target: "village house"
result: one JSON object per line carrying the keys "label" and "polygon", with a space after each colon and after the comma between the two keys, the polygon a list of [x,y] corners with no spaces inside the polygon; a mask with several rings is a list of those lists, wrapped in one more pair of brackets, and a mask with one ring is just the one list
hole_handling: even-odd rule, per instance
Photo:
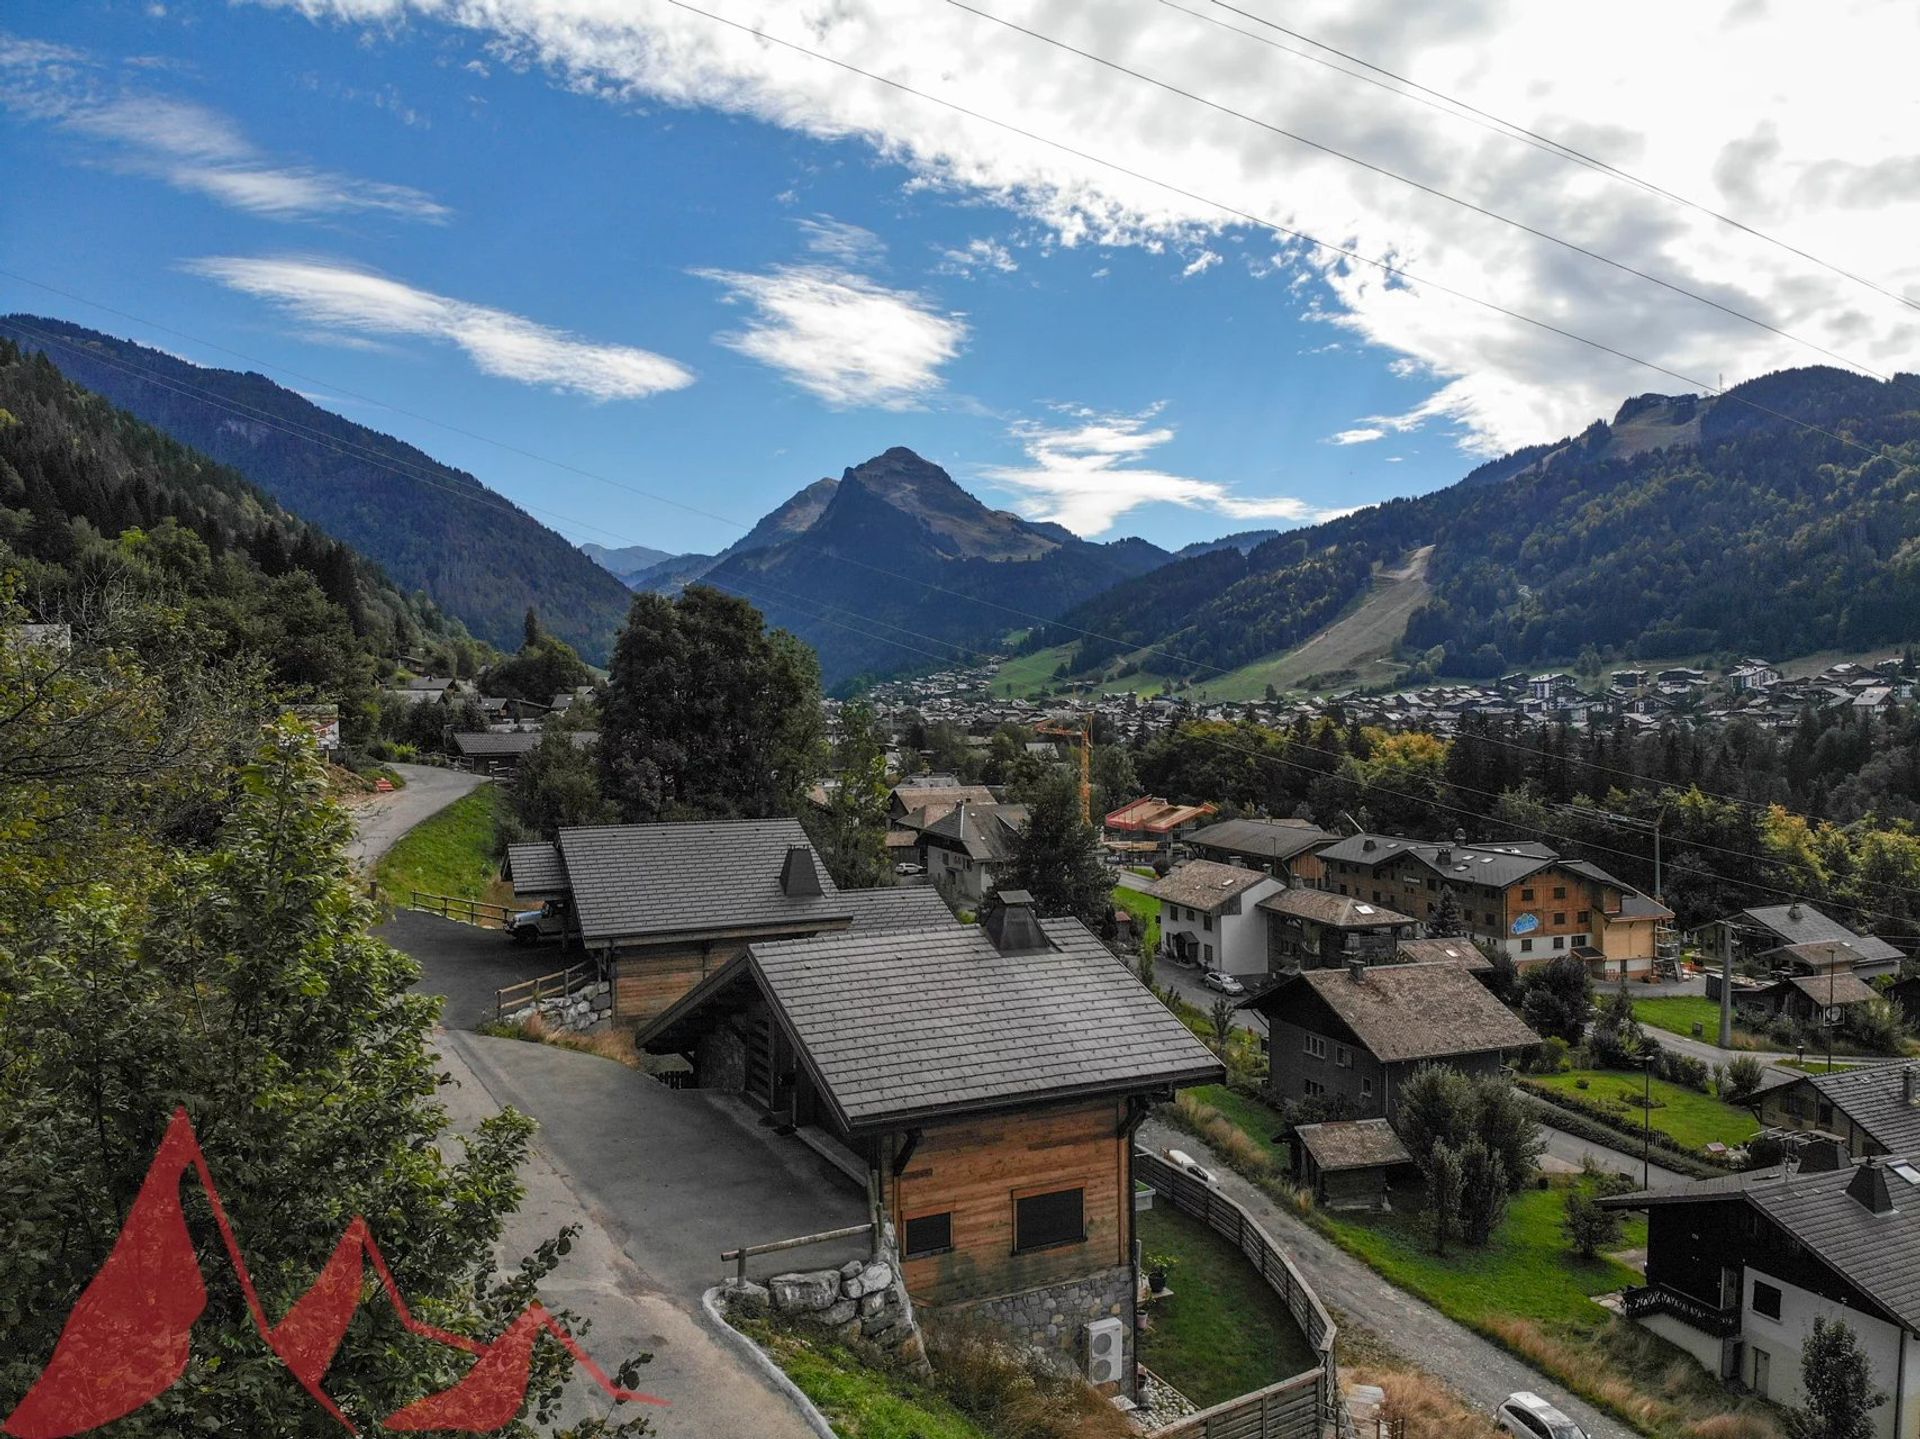
{"label": "village house", "polygon": [[1301,971],[1242,1001],[1240,1007],[1260,1013],[1268,1023],[1269,1093],[1277,1103],[1313,1103],[1342,1118],[1395,1118],[1400,1085],[1422,1064],[1441,1063],[1471,1074],[1497,1073],[1505,1053],[1537,1044],[1540,1039],[1494,997],[1466,966],[1453,962],[1370,966],[1357,961],[1343,968]]}
{"label": "village house", "polygon": [[917,861],[924,866],[932,884],[952,900],[975,908],[996,887],[999,876],[1014,857],[1016,844],[1027,819],[1027,806],[995,803],[981,804],[964,800],[918,830]]}
{"label": "village house", "polygon": [[1871,1384],[1888,1398],[1868,1415],[1872,1433],[1882,1439],[1906,1439],[1920,1429],[1920,1169],[1902,1159],[1850,1161],[1834,1141],[1812,1141],[1801,1147],[1797,1164],[1602,1200],[1609,1207],[1646,1210],[1648,1217],[1646,1283],[1622,1296],[1627,1316],[1691,1355],[1712,1375],[1785,1407],[1803,1402],[1800,1355],[1815,1318],[1844,1321],[1860,1341],[1871,1366]]}
{"label": "village house", "polygon": [[[476,773],[497,776],[511,776],[533,750],[538,747],[544,736],[542,728],[511,728],[503,731],[456,732],[450,737],[456,754],[465,767]],[[597,731],[568,731],[568,737],[576,746],[584,748],[598,742]]]}
{"label": "village house", "polygon": [[1089,932],[1074,919],[1038,919],[1024,891],[995,895],[978,926],[939,925],[884,934],[841,933],[789,941],[753,940],[637,1034],[647,1052],[685,1056],[699,1087],[729,1090],[821,1145],[841,1150],[898,1238],[905,1284],[916,1308],[977,1322],[1074,1357],[1085,1353],[1091,1326],[1111,1327],[1125,1348],[1121,1387],[1130,1394],[1138,1276],[1133,1227],[1133,1135],[1153,1105],[1183,1086],[1219,1082],[1221,1063]]}
{"label": "village house", "polygon": [[1268,970],[1275,973],[1344,966],[1353,961],[1374,964],[1396,962],[1399,942],[1412,938],[1418,923],[1410,915],[1323,890],[1291,887],[1259,900],[1259,908],[1266,914]]}
{"label": "village house", "polygon": [[1920,1154],[1920,1064],[1876,1065],[1804,1077],[1761,1091],[1755,1109],[1761,1125],[1778,1130],[1829,1135],[1838,1139],[1851,1157]]}
{"label": "village house", "polygon": [[1295,1180],[1313,1193],[1315,1203],[1326,1209],[1388,1209],[1388,1186],[1392,1173],[1413,1163],[1412,1157],[1389,1123],[1384,1118],[1300,1124],[1294,1128],[1293,1163]]}
{"label": "village house", "polygon": [[1225,863],[1240,863],[1281,876],[1290,876],[1309,884],[1317,884],[1323,872],[1316,851],[1337,841],[1339,837],[1302,820],[1247,818],[1222,821],[1190,832],[1184,841],[1194,857]]}
{"label": "village house", "polygon": [[555,901],[565,906],[567,938],[579,942],[612,984],[615,1021],[644,1021],[659,1013],[712,972],[736,959],[751,941],[851,931],[880,935],[955,923],[940,896],[928,887],[837,890],[796,819],[767,820],[599,826],[561,829],[557,842],[511,845],[504,873],[519,897]]}
{"label": "village house", "polygon": [[1193,860],[1180,865],[1145,891],[1160,901],[1162,945],[1174,959],[1236,976],[1264,975],[1268,970],[1267,916],[1259,907],[1265,899],[1283,891],[1287,881],[1258,869],[1206,860]]}
{"label": "village house", "polygon": [[1709,955],[1720,956],[1729,948],[1737,969],[1818,975],[1837,965],[1863,979],[1897,972],[1902,958],[1901,951],[1883,939],[1859,934],[1810,904],[1798,902],[1746,909],[1699,927],[1692,933],[1697,944]]}
{"label": "village house", "polygon": [[1660,926],[1673,918],[1671,911],[1587,861],[1563,858],[1549,846],[1531,841],[1469,845],[1462,839],[1429,842],[1382,834],[1356,834],[1320,852],[1325,888],[1428,921],[1437,913],[1442,891],[1452,889],[1468,937],[1496,944],[1522,969],[1571,952],[1585,961],[1597,979],[1650,976],[1658,950]]}

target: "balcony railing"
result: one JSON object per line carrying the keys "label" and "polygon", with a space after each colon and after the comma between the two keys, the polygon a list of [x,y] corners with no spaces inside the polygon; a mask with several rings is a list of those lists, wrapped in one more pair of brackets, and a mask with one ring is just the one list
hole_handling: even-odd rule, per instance
{"label": "balcony railing", "polygon": [[1637,1320],[1660,1314],[1668,1315],[1710,1336],[1723,1339],[1736,1337],[1742,1328],[1739,1308],[1716,1306],[1679,1291],[1659,1286],[1628,1288],[1623,1294],[1623,1306],[1627,1317]]}

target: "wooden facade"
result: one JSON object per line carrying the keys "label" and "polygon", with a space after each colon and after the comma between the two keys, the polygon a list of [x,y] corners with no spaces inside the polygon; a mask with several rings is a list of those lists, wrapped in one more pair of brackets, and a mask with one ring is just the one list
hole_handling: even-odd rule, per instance
{"label": "wooden facade", "polygon": [[[916,1302],[941,1305],[1032,1289],[1129,1263],[1132,1249],[1131,1142],[1125,1131],[1128,1108],[1124,1100],[978,1116],[926,1126],[896,1172],[912,1134],[885,1135],[879,1153],[885,1204],[902,1239],[907,1286]],[[1081,1193],[1082,1239],[1031,1249],[1023,1248],[1016,1219],[1020,1200],[1077,1189]],[[913,1221],[949,1214],[950,1244],[940,1253],[914,1254],[913,1239],[928,1228]]]}

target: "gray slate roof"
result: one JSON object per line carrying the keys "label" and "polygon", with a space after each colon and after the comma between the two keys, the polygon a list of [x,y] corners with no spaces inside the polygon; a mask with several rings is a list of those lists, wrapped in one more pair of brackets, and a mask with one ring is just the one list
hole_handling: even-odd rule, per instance
{"label": "gray slate roof", "polygon": [[1492,970],[1492,964],[1471,941],[1464,938],[1399,939],[1395,947],[1395,961],[1410,963],[1457,963],[1474,972],[1487,972]]}
{"label": "gray slate roof", "polygon": [[1334,1121],[1296,1126],[1295,1133],[1323,1172],[1339,1172],[1413,1163],[1412,1157],[1385,1118],[1349,1121]]}
{"label": "gray slate roof", "polygon": [[969,801],[959,804],[923,826],[922,834],[952,841],[960,845],[971,859],[982,862],[1006,862],[1012,858],[1016,841],[1028,818],[1028,807],[1020,804],[974,803]]}
{"label": "gray slate roof", "polygon": [[1466,966],[1453,962],[1371,966],[1357,980],[1345,969],[1312,970],[1293,975],[1249,998],[1240,1007],[1257,1009],[1273,1020],[1285,1019],[1304,991],[1313,991],[1379,1061],[1391,1063],[1524,1048],[1538,1043],[1540,1038],[1500,1003]]}
{"label": "gray slate roof", "polygon": [[1284,861],[1317,845],[1333,842],[1336,836],[1305,822],[1249,818],[1223,821],[1192,832],[1186,839],[1190,845],[1214,848],[1254,858]]}
{"label": "gray slate roof", "polygon": [[[1457,882],[1502,887],[1516,882],[1556,861],[1557,855],[1551,848],[1536,842],[1517,841],[1498,844],[1464,845],[1435,841],[1421,841],[1385,834],[1358,834],[1320,852],[1322,860],[1374,866],[1408,855],[1443,877]],[[1447,863],[1441,863],[1438,856],[1442,849],[1449,851]]]}
{"label": "gray slate roof", "polygon": [[1920,1065],[1890,1064],[1809,1076],[1795,1082],[1809,1086],[1868,1134],[1875,1143],[1889,1153],[1899,1155],[1920,1155],[1920,1107],[1905,1100],[1906,1073]]}
{"label": "gray slate roof", "polygon": [[872,1128],[949,1111],[991,1108],[1055,1097],[1125,1092],[1219,1080],[1221,1063],[1086,928],[1070,918],[1042,922],[1054,951],[1003,956],[979,927],[954,925],[895,935],[841,934],[751,945],[747,958],[829,1098],[851,1129]]}
{"label": "gray slate roof", "polygon": [[921,885],[861,890],[839,890],[839,898],[852,912],[851,930],[858,933],[899,933],[930,929],[958,922],[936,889]]}
{"label": "gray slate roof", "polygon": [[797,819],[773,819],[584,827],[560,830],[559,843],[585,942],[787,926],[797,930],[844,927],[854,909],[836,889],[816,853],[814,861],[823,894],[790,898],[780,887],[780,876],[789,846],[811,847]]}
{"label": "gray slate roof", "polygon": [[1860,935],[1807,903],[1750,908],[1742,912],[1743,917],[1779,936],[1785,945],[1824,941],[1847,941],[1861,959],[1872,961],[1898,959],[1901,952],[1883,939]]}
{"label": "gray slate roof", "polygon": [[1192,860],[1178,867],[1147,889],[1147,893],[1163,901],[1201,910],[1215,910],[1234,897],[1259,884],[1273,882],[1273,877],[1264,871],[1206,860]]}
{"label": "gray slate roof", "polygon": [[[451,738],[462,756],[479,756],[483,757],[524,755],[537,748],[545,734],[539,730],[520,730],[505,732],[455,732]],[[575,745],[583,748],[599,739],[596,731],[570,731],[569,735]]]}
{"label": "gray slate roof", "polygon": [[547,841],[509,845],[505,873],[517,893],[528,894],[564,894],[569,887],[565,869],[556,846]]}
{"label": "gray slate roof", "polygon": [[1344,929],[1364,929],[1417,923],[1413,917],[1380,905],[1363,902],[1356,898],[1313,889],[1287,889],[1259,901],[1259,908],[1282,915],[1300,918],[1317,924]]}

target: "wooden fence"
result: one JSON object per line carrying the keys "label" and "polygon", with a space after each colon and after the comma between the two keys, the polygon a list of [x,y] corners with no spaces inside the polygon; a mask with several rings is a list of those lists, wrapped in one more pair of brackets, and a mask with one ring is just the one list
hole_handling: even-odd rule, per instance
{"label": "wooden fence", "polygon": [[1179,1210],[1199,1220],[1236,1247],[1282,1301],[1321,1361],[1313,1368],[1154,1430],[1151,1439],[1315,1439],[1327,1428],[1344,1437],[1353,1433],[1339,1389],[1335,1352],[1337,1326],[1309,1284],[1261,1226],[1233,1199],[1144,1150],[1135,1150],[1134,1175]]}
{"label": "wooden fence", "polygon": [[546,1000],[567,997],[597,978],[597,967],[590,963],[581,963],[560,971],[496,989],[496,1020],[502,1020],[509,1013]]}
{"label": "wooden fence", "polygon": [[514,912],[511,908],[490,902],[412,890],[408,907],[449,919],[494,929],[510,929]]}

